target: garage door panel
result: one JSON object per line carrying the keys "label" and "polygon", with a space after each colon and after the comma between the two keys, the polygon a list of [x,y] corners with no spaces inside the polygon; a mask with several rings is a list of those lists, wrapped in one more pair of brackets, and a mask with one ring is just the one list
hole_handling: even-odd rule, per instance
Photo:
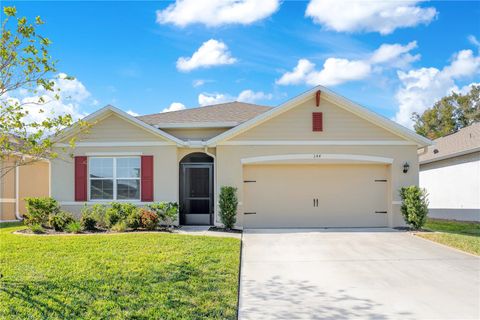
{"label": "garage door panel", "polygon": [[253,181],[244,184],[244,212],[252,213],[244,216],[245,227],[378,227],[387,225],[387,205],[387,167],[383,165],[251,165],[244,167],[244,181]]}

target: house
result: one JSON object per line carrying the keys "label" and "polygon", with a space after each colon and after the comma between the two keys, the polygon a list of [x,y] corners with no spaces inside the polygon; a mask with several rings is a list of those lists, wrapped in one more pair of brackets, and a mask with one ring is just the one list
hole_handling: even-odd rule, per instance
{"label": "house", "polygon": [[469,221],[480,221],[480,123],[476,123],[462,129],[455,133],[435,140],[435,144],[429,147],[426,152],[420,155],[420,186],[426,189],[429,194],[429,216],[435,218],[449,219]]}
{"label": "house", "polygon": [[106,203],[114,200],[134,202],[141,205],[155,201],[178,201],[180,205],[180,224],[220,225],[217,202],[220,186],[235,186],[238,190],[239,203],[236,227],[260,228],[265,227],[369,227],[398,226],[404,224],[400,209],[399,187],[418,184],[418,160],[417,149],[431,145],[429,140],[344,98],[322,86],[318,86],[274,108],[236,102],[215,105],[173,112],[134,117],[112,106],[105,107],[85,118],[92,126],[88,133],[81,133],[76,125],[64,131],[57,142],[58,147],[68,146],[66,142],[74,135],[78,138],[73,157],[54,160],[51,164],[52,194],[66,210],[78,213],[85,204]]}
{"label": "house", "polygon": [[0,221],[12,221],[21,219],[26,211],[24,197],[48,197],[50,192],[49,179],[49,162],[45,160],[40,160],[24,165],[16,166],[15,162],[22,156],[18,155],[0,161]]}

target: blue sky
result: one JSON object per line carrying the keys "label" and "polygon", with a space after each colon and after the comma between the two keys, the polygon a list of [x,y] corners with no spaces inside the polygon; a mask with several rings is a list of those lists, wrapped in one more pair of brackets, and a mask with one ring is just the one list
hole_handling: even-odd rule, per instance
{"label": "blue sky", "polygon": [[[14,2],[19,14],[30,18],[39,15],[47,22],[39,31],[53,41],[51,55],[59,60],[58,71],[74,76],[80,89],[62,102],[72,112],[82,116],[108,104],[140,114],[160,112],[175,103],[174,109],[234,99],[275,106],[318,84],[325,84],[331,89],[383,115],[408,126],[410,112],[420,112],[450,90],[465,91],[468,84],[480,82],[479,40],[480,36],[480,5],[478,1],[406,1],[378,8],[378,2],[369,2],[356,14],[352,2],[342,4],[331,0],[289,1],[266,0],[264,6],[253,1],[249,7],[240,8],[231,3],[214,1],[202,8],[196,8],[188,0],[177,2],[84,2],[62,1]],[[197,59],[191,56],[198,51]]]}

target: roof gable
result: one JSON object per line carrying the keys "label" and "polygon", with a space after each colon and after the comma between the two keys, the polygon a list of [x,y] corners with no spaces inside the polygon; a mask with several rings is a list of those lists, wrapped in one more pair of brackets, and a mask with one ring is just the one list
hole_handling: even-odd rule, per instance
{"label": "roof gable", "polygon": [[[107,106],[93,113],[81,120],[93,124],[94,128],[96,124],[100,124],[104,121],[113,122],[109,118],[113,116],[127,122],[130,126],[130,130],[133,127],[144,131],[173,144],[181,145],[183,142],[179,139],[159,129],[153,127],[139,120],[125,112],[117,108],[110,105]],[[67,138],[80,133],[78,122],[70,127],[63,130],[59,136],[55,140],[55,142],[60,142],[66,140]],[[95,140],[96,129],[92,128],[88,134],[84,135],[84,138],[91,140]]]}
{"label": "roof gable", "polygon": [[314,98],[316,91],[321,90],[321,100],[325,99],[339,107],[363,119],[368,121],[377,126],[401,138],[412,142],[416,144],[420,147],[424,147],[431,144],[431,141],[396,123],[373,112],[341,96],[322,86],[317,86],[312,89],[292,99],[277,107],[272,109],[221,134],[207,141],[207,145],[215,145],[224,141],[229,140],[278,116],[301,105]]}

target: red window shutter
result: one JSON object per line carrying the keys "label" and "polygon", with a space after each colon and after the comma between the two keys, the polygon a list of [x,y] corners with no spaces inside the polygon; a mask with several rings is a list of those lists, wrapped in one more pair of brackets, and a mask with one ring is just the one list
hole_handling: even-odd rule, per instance
{"label": "red window shutter", "polygon": [[74,158],[75,172],[75,201],[87,201],[87,156],[77,156]]}
{"label": "red window shutter", "polygon": [[312,130],[318,132],[324,131],[323,130],[323,116],[322,112],[313,112],[312,115]]}
{"label": "red window shutter", "polygon": [[153,156],[141,156],[141,201],[148,202],[153,201],[153,186],[154,188],[153,179]]}

